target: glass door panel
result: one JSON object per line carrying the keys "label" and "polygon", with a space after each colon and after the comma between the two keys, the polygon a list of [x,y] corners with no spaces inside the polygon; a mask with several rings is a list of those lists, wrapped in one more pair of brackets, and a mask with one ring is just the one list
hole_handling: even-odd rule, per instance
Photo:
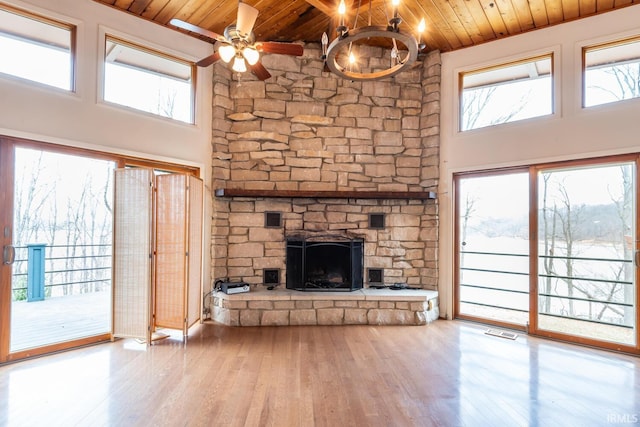
{"label": "glass door panel", "polygon": [[538,234],[537,329],[587,339],[631,345],[636,345],[635,270],[633,259],[635,240],[635,212],[636,200],[635,163],[628,162],[585,167],[541,170],[538,174]]}
{"label": "glass door panel", "polygon": [[456,192],[458,196],[457,209],[458,258],[457,299],[457,317],[477,318],[516,325],[526,325],[529,319],[529,171],[524,171],[487,175],[457,177]]}
{"label": "glass door panel", "polygon": [[15,255],[11,276],[11,293],[10,352],[17,352],[109,333],[111,329],[111,302],[112,178],[115,162],[16,146],[15,151],[15,172],[13,194],[13,243]]}

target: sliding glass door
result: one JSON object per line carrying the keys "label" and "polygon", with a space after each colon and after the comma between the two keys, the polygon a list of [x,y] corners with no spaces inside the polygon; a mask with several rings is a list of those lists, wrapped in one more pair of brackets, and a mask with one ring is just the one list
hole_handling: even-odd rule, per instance
{"label": "sliding glass door", "polygon": [[469,319],[486,319],[523,329],[529,320],[529,186],[528,169],[494,174],[482,174],[469,177],[461,176],[457,178],[458,254],[457,316]]}
{"label": "sliding glass door", "polygon": [[554,163],[515,170],[462,174],[455,177],[456,197],[456,266],[455,271],[456,317],[524,330],[539,335],[624,351],[639,352],[638,340],[637,249],[637,170],[638,158],[634,155],[575,162]]}
{"label": "sliding glass door", "polygon": [[116,161],[81,155],[66,149],[45,149],[38,145],[0,138],[3,178],[1,191],[3,199],[2,209],[3,253],[2,284],[0,288],[2,304],[0,361],[12,360],[110,338],[111,326],[111,280],[113,172]]}
{"label": "sliding glass door", "polygon": [[569,167],[545,167],[537,170],[537,225],[538,237],[537,274],[537,328],[540,333],[569,335],[581,340],[595,340],[636,346],[636,289],[634,257],[636,237],[636,200],[635,161],[617,163]]}

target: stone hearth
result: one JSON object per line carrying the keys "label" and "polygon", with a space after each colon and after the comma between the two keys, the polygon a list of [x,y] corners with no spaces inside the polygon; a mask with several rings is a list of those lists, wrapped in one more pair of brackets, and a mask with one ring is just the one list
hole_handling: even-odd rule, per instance
{"label": "stone hearth", "polygon": [[366,289],[350,292],[302,292],[283,289],[269,290],[251,288],[251,292],[228,295],[219,291],[213,296],[212,320],[230,326],[347,325],[424,325],[437,319],[439,315],[438,304],[438,296],[437,291],[413,290]]}

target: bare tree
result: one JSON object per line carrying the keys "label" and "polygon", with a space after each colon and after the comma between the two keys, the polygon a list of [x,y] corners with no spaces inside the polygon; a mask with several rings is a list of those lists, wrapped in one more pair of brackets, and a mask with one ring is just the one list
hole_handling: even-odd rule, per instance
{"label": "bare tree", "polygon": [[640,97],[640,62],[633,62],[629,63],[623,63],[615,64],[602,72],[612,77],[612,82],[615,82],[615,86],[611,85],[607,86],[600,84],[589,86],[589,89],[595,89],[611,96],[615,99],[620,100]]}
{"label": "bare tree", "polygon": [[177,98],[177,89],[167,89],[163,90],[159,89],[158,92],[158,104],[157,108],[158,112],[166,117],[174,118],[176,98]]}
{"label": "bare tree", "polygon": [[[592,262],[580,257],[579,247],[588,247],[581,239],[593,237],[592,221],[584,215],[586,206],[573,204],[567,187],[561,182],[556,183],[559,205],[549,206],[547,194],[552,173],[543,174],[543,218],[541,234],[545,246],[544,255],[545,295],[558,295],[556,303],[562,310],[556,314],[572,317],[579,317],[585,314],[576,310],[575,301],[587,301],[588,312],[585,316],[589,319],[611,323],[611,319],[619,318],[626,324],[633,324],[633,309],[620,308],[619,301],[632,302],[633,287],[625,283],[633,283],[633,266],[627,261],[607,261],[609,275],[605,270],[588,267]],[[631,229],[631,218],[633,199],[633,184],[632,169],[629,165],[620,167],[622,188],[615,193],[621,196],[611,196],[612,203],[616,208],[620,232],[609,236],[614,247],[622,247],[619,257],[628,261],[632,256],[632,250],[625,240]],[[549,297],[541,299],[541,313],[555,314]],[[577,230],[589,230],[588,234],[581,233]],[[556,267],[556,262],[561,262],[561,268]],[[561,248],[558,244],[558,238],[563,243]]]}
{"label": "bare tree", "polygon": [[[497,88],[496,86],[488,86],[473,89],[465,90],[463,95],[462,116],[462,122],[463,130],[475,129],[478,122],[483,116],[483,113],[487,107],[489,107],[494,100]],[[519,100],[513,102],[512,106],[507,113],[490,118],[488,125],[493,125],[508,122],[523,110],[529,99],[530,91],[527,95],[523,95]]]}
{"label": "bare tree", "polygon": [[551,307],[551,298],[547,295],[551,295],[552,290],[553,280],[551,276],[555,275],[555,268],[553,256],[555,252],[556,238],[556,215],[552,214],[557,210],[555,206],[550,208],[547,204],[548,202],[548,182],[551,176],[550,174],[542,174],[542,178],[544,183],[542,197],[542,233],[544,245],[544,251],[543,264],[545,273],[544,286],[544,296],[539,303],[541,312],[546,313],[550,311]]}
{"label": "bare tree", "polygon": [[[110,257],[111,229],[111,206],[110,193],[112,189],[110,173],[113,167],[111,163],[105,163],[102,171],[93,168],[77,183],[79,190],[74,190],[54,173],[51,162],[62,161],[56,158],[48,158],[47,152],[33,152],[33,150],[19,150],[15,187],[15,217],[14,221],[16,246],[24,246],[31,243],[47,243],[46,296],[51,296],[51,284],[68,283],[60,288],[64,295],[73,294],[78,287],[81,292],[90,292],[97,288],[93,284],[96,280],[108,283],[103,267]],[[20,282],[19,287],[26,287],[26,278],[24,283]],[[21,268],[26,272],[26,263]],[[71,283],[80,282],[80,286]],[[63,169],[62,176],[66,175]],[[95,180],[99,176],[100,181]]]}

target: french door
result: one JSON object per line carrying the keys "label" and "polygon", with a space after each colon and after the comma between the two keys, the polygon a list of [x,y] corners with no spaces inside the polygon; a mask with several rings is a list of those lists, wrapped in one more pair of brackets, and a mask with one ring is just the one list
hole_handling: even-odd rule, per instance
{"label": "french door", "polygon": [[515,170],[456,175],[456,238],[455,311],[458,318],[470,319],[528,331],[532,334],[635,353],[640,353],[638,328],[637,257],[638,249],[637,226],[638,187],[637,176],[638,157],[634,155],[575,162],[567,162],[532,166]]}

